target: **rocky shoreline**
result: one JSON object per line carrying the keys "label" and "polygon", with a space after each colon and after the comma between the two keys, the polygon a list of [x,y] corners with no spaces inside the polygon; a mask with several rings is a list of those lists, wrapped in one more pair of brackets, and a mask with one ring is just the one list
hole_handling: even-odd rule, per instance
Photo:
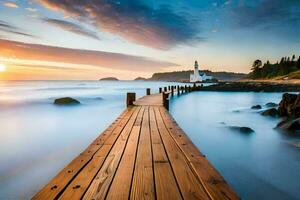
{"label": "rocky shoreline", "polygon": [[250,82],[220,82],[220,83],[204,87],[199,88],[198,90],[201,91],[217,91],[236,92],[300,92],[300,84],[290,84],[274,83],[270,83]]}

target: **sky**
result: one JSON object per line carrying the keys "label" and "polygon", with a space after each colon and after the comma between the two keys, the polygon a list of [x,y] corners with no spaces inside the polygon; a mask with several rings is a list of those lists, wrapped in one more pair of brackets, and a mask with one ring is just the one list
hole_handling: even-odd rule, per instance
{"label": "sky", "polygon": [[186,70],[193,69],[194,60],[198,61],[200,68],[215,71],[249,72],[254,59],[268,60],[274,63],[283,56],[300,55],[300,0],[187,0],[83,0],[0,0],[0,65],[6,65],[6,71],[0,72],[0,80],[96,80],[100,78],[111,76],[127,80],[139,77],[150,77],[155,72]]}

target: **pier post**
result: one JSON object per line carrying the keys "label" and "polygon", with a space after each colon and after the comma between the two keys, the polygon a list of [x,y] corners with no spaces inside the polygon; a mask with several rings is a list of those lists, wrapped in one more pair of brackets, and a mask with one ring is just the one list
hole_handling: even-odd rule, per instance
{"label": "pier post", "polygon": [[189,84],[188,89],[188,91],[191,92],[191,86]]}
{"label": "pier post", "polygon": [[169,85],[168,88],[169,91],[171,89]]}
{"label": "pier post", "polygon": [[164,87],[164,92],[167,92],[167,87]]}
{"label": "pier post", "polygon": [[174,86],[171,86],[171,95],[174,96]]}
{"label": "pier post", "polygon": [[146,95],[150,95],[150,88],[147,88],[146,91]]}
{"label": "pier post", "polygon": [[133,103],[136,99],[136,93],[127,93],[126,104],[127,102],[127,107],[131,106],[132,104],[133,106]]}
{"label": "pier post", "polygon": [[177,93],[178,97],[180,94],[179,84],[178,86],[177,84]]}
{"label": "pier post", "polygon": [[168,93],[167,95],[164,91],[162,94],[163,101],[163,105],[168,111],[169,109],[169,104]]}
{"label": "pier post", "polygon": [[185,84],[184,89],[185,93],[187,93],[187,86]]}
{"label": "pier post", "polygon": [[159,93],[162,93],[162,88],[160,87],[159,89]]}

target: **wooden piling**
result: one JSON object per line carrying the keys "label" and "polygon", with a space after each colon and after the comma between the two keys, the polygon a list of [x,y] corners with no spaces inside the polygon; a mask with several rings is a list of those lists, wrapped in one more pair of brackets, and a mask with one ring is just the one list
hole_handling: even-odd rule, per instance
{"label": "wooden piling", "polygon": [[169,109],[169,103],[168,94],[164,92],[162,96],[163,100],[163,105],[168,111]]}
{"label": "wooden piling", "polygon": [[174,96],[174,86],[171,86],[171,95]]}
{"label": "wooden piling", "polygon": [[159,89],[159,93],[162,93],[162,88],[160,87]]}
{"label": "wooden piling", "polygon": [[133,103],[136,99],[136,93],[127,93],[126,104],[127,102],[127,107],[131,106],[132,104],[133,106]]}
{"label": "wooden piling", "polygon": [[167,92],[167,87],[164,87],[164,92]]}
{"label": "wooden piling", "polygon": [[149,88],[147,88],[146,91],[146,95],[150,95],[150,93],[151,89]]}

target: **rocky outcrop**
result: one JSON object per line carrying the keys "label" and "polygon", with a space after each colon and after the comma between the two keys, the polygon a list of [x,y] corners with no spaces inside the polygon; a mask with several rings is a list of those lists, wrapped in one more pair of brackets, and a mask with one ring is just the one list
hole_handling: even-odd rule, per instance
{"label": "rocky outcrop", "polygon": [[277,109],[275,108],[270,108],[272,109],[268,109],[262,112],[261,114],[264,116],[268,116],[275,117],[279,115],[279,113]]}
{"label": "rocky outcrop", "polygon": [[201,91],[217,91],[236,92],[286,92],[300,92],[300,85],[294,84],[290,84],[270,83],[248,82],[222,82],[217,84],[216,84],[205,87],[202,87],[198,89]]}
{"label": "rocky outcrop", "polygon": [[260,105],[255,105],[250,108],[252,109],[262,109],[262,106]]}
{"label": "rocky outcrop", "polygon": [[63,97],[65,98],[61,98],[55,99],[54,104],[57,105],[76,105],[81,103],[77,100],[70,97]]}
{"label": "rocky outcrop", "polygon": [[299,133],[300,131],[300,94],[292,94],[284,93],[281,101],[279,104],[278,112],[281,117],[285,117],[285,120],[284,120],[277,125],[277,127],[285,130],[292,131],[294,132],[292,133]]}
{"label": "rocky outcrop", "polygon": [[256,132],[254,130],[248,127],[233,126],[229,126],[229,128],[235,131],[239,131],[239,132],[248,134],[251,133]]}
{"label": "rocky outcrop", "polygon": [[281,102],[280,102],[278,110],[279,110],[280,116],[293,117],[293,118],[300,117],[300,94],[291,94],[285,93],[282,98]]}

